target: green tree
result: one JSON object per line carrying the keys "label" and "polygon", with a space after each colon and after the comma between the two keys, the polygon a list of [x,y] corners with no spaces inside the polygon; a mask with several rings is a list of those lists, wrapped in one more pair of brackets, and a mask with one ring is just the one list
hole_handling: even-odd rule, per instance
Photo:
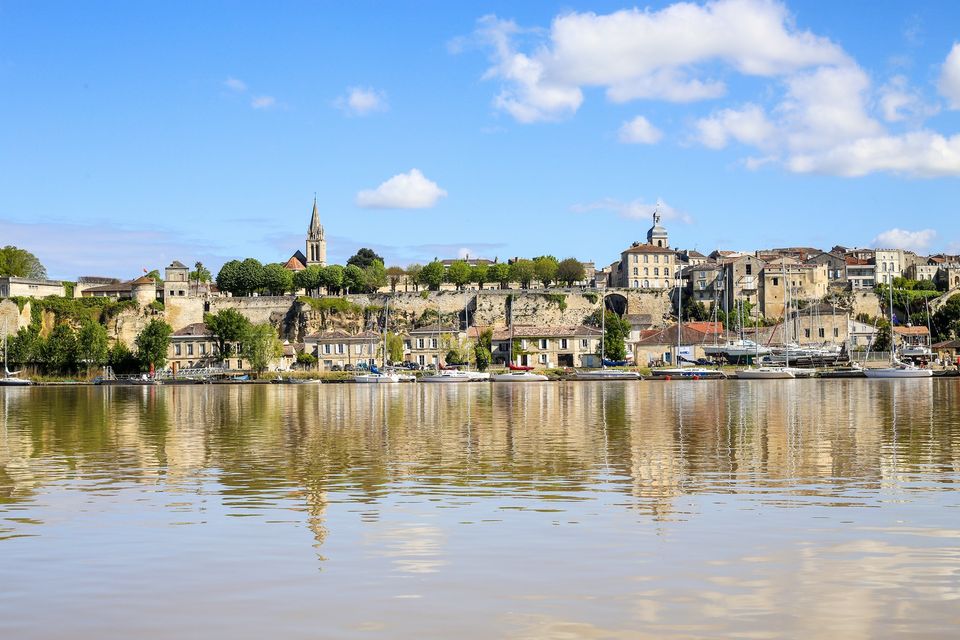
{"label": "green tree", "polygon": [[118,340],[109,351],[107,361],[108,364],[115,373],[120,374],[128,374],[135,373],[140,370],[140,362],[125,344]]}
{"label": "green tree", "polygon": [[292,272],[279,263],[271,263],[263,267],[263,288],[271,295],[280,296],[294,289],[294,276]]}
{"label": "green tree", "polygon": [[875,351],[889,351],[892,343],[892,331],[890,323],[887,319],[882,318],[877,321],[877,327],[873,343],[871,348]]}
{"label": "green tree", "polygon": [[211,272],[204,266],[202,262],[198,261],[195,264],[195,269],[189,273],[188,277],[190,281],[195,281],[197,286],[198,293],[202,283],[209,283],[212,279]]}
{"label": "green tree", "polygon": [[13,336],[8,339],[9,361],[22,365],[39,363],[43,361],[43,356],[45,341],[36,328],[27,326],[22,328]]}
{"label": "green tree", "polygon": [[447,270],[447,280],[457,286],[457,290],[461,290],[464,286],[470,282],[471,272],[471,266],[464,260],[458,260],[453,262]]}
{"label": "green tree", "polygon": [[387,351],[389,362],[396,363],[403,361],[404,344],[403,337],[397,334],[391,332],[387,334]]}
{"label": "green tree", "polygon": [[241,264],[239,260],[230,260],[223,264],[216,278],[216,285],[220,291],[232,293],[234,295],[239,295],[240,287],[240,266]]}
{"label": "green tree", "polygon": [[510,280],[514,282],[519,282],[522,288],[527,289],[536,276],[536,273],[533,261],[521,258],[517,260],[510,265]]}
{"label": "green tree", "polygon": [[47,338],[43,352],[43,360],[48,370],[61,373],[74,370],[77,362],[77,338],[76,333],[72,326],[66,323],[60,323],[55,326]]}
{"label": "green tree", "polygon": [[534,258],[533,262],[535,277],[540,280],[544,287],[549,287],[557,278],[559,263],[555,257],[547,255]]}
{"label": "green tree", "polygon": [[390,284],[391,292],[396,292],[398,286],[407,272],[402,267],[396,266],[391,266],[386,269],[386,275]]}
{"label": "green tree", "polygon": [[137,358],[145,368],[152,365],[157,369],[162,369],[166,363],[172,329],[166,322],[158,319],[152,319],[136,338],[135,343],[137,350]]}
{"label": "green tree", "polygon": [[479,289],[483,289],[484,285],[489,281],[489,268],[487,264],[482,263],[478,263],[471,268],[470,281],[478,284]]}
{"label": "green tree", "polygon": [[[611,311],[606,311],[605,314],[603,343],[604,355],[607,359],[615,361],[622,361],[626,359],[626,339],[629,335],[630,331],[630,324],[615,313]],[[601,355],[598,349],[597,355]]]}
{"label": "green tree", "polygon": [[366,292],[374,293],[387,284],[388,278],[382,261],[376,260],[363,269],[364,282]]}
{"label": "green tree", "polygon": [[574,283],[586,280],[586,272],[582,263],[573,257],[562,260],[558,265],[556,278],[560,281],[565,283],[568,287],[572,287]]}
{"label": "green tree", "polygon": [[232,355],[232,344],[242,341],[249,330],[250,324],[248,319],[235,309],[223,309],[214,314],[204,314],[204,323],[217,340],[218,346],[218,358],[221,362]]}
{"label": "green tree", "polygon": [[320,274],[319,283],[322,284],[329,294],[339,294],[341,290],[345,287],[345,268],[339,265],[330,265],[322,268]]}
{"label": "green tree", "polygon": [[352,292],[362,292],[366,290],[366,281],[363,270],[357,265],[349,264],[343,270],[343,287],[348,294]]}
{"label": "green tree", "polygon": [[372,250],[368,248],[360,248],[347,262],[347,266],[353,265],[356,266],[362,270],[370,266],[378,260],[382,265],[384,262],[383,258],[377,254]]}
{"label": "green tree", "polygon": [[264,284],[264,273],[263,266],[258,260],[251,258],[247,258],[241,262],[240,267],[241,289],[242,295],[249,295],[263,288]]}
{"label": "green tree", "polygon": [[422,265],[415,263],[413,263],[407,266],[406,273],[408,278],[408,282],[412,283],[414,287],[414,291],[418,291],[420,283],[420,274],[422,270]]}
{"label": "green tree", "polygon": [[258,375],[265,371],[272,361],[283,356],[283,345],[278,336],[275,328],[269,323],[250,325],[243,339],[242,357],[246,360]]}
{"label": "green tree", "polygon": [[481,332],[474,346],[474,354],[477,370],[482,371],[486,371],[490,364],[492,359],[492,337],[493,333],[492,329],[488,328]]}
{"label": "green tree", "polygon": [[322,285],[321,281],[323,276],[322,272],[323,268],[318,265],[312,265],[293,274],[293,284],[296,289],[303,289],[309,295],[314,294]]}
{"label": "green tree", "polygon": [[98,367],[107,363],[109,354],[108,334],[104,326],[96,322],[86,321],[81,327],[77,334],[77,360],[86,366],[89,374],[90,367]]}
{"label": "green tree", "polygon": [[944,341],[954,339],[960,336],[960,294],[955,294],[948,299],[931,317],[931,326],[934,342]]}
{"label": "green tree", "polygon": [[444,266],[440,261],[436,259],[424,266],[423,266],[419,274],[419,281],[423,284],[427,286],[432,290],[439,290],[440,286],[444,280],[446,274]]}
{"label": "green tree", "polygon": [[489,281],[498,283],[501,289],[504,289],[508,287],[510,282],[510,266],[506,263],[493,263],[488,270]]}
{"label": "green tree", "polygon": [[297,354],[296,359],[296,363],[302,368],[308,370],[314,368],[318,360],[312,353],[302,352]]}
{"label": "green tree", "polygon": [[35,255],[28,251],[11,245],[0,248],[0,277],[6,276],[39,279],[43,279],[47,277],[46,269]]}

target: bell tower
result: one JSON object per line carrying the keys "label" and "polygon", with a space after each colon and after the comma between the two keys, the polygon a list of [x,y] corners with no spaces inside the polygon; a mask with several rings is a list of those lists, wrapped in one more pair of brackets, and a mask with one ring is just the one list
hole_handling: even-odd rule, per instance
{"label": "bell tower", "polygon": [[311,219],[306,238],[306,250],[307,266],[315,265],[326,266],[326,244],[324,230],[320,222],[317,204],[316,195],[313,204]]}
{"label": "bell tower", "polygon": [[661,224],[661,217],[658,206],[653,215],[653,226],[648,230],[647,237],[647,243],[650,245],[664,248],[669,247],[667,230]]}

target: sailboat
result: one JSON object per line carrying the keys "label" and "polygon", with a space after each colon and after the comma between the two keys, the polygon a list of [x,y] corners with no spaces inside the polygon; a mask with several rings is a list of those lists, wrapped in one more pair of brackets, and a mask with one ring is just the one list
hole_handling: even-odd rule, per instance
{"label": "sailboat", "polygon": [[891,328],[890,337],[891,342],[890,347],[891,361],[889,367],[877,368],[866,368],[863,374],[868,378],[929,378],[933,376],[932,370],[920,368],[913,364],[900,361],[897,357],[893,342],[893,326],[894,322],[893,313],[893,294],[892,296],[893,285],[892,280],[888,285],[890,294],[889,297],[889,319]]}
{"label": "sailboat", "polygon": [[[779,366],[763,365],[755,367],[751,365],[746,369],[737,371],[736,375],[737,379],[744,379],[748,380],[755,379],[793,379],[797,377],[795,369],[785,366]],[[759,351],[757,351],[754,361],[759,362],[760,358]]]}
{"label": "sailboat", "polygon": [[462,383],[471,381],[471,377],[466,372],[453,368],[449,369],[440,367],[441,331],[440,307],[438,302],[437,316],[437,373],[421,378],[419,382],[426,383]]}
{"label": "sailboat", "polygon": [[672,377],[699,379],[706,378],[726,378],[725,374],[720,369],[712,369],[696,366],[688,368],[683,368],[683,358],[681,357],[682,329],[682,283],[679,270],[677,276],[677,314],[678,318],[677,327],[677,344],[675,360],[679,367],[674,368],[660,369],[652,369],[652,375],[659,378]]}
{"label": "sailboat", "polygon": [[[394,373],[382,371],[374,364],[370,366],[369,372],[356,375],[352,380],[356,383],[374,384],[387,383],[396,383],[400,382],[400,376]],[[387,330],[389,319],[389,298],[384,307],[385,320],[383,334],[383,355],[382,362],[386,367],[387,349]]]}
{"label": "sailboat", "polygon": [[509,353],[508,372],[489,375],[490,380],[496,382],[531,382],[546,381],[549,379],[544,375],[532,373],[532,367],[514,365],[512,350],[514,339],[514,325],[512,317],[512,302],[510,308],[510,317],[509,321],[510,327]]}
{"label": "sailboat", "polygon": [[605,292],[601,298],[601,314],[600,359],[601,365],[599,369],[587,370],[577,370],[573,378],[579,380],[636,380],[643,378],[638,372],[619,369],[607,369],[606,366],[620,366],[627,363],[614,362],[606,360],[605,355],[605,296]]}
{"label": "sailboat", "polygon": [[5,319],[4,325],[3,338],[4,366],[4,375],[0,380],[0,386],[16,386],[18,387],[29,386],[33,383],[28,379],[17,377],[20,372],[10,372],[8,365],[7,330],[7,323]]}

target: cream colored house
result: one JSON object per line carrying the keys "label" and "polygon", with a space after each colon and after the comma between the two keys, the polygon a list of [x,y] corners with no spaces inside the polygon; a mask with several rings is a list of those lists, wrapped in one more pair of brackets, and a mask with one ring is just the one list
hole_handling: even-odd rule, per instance
{"label": "cream colored house", "polygon": [[41,298],[53,296],[65,297],[65,289],[62,281],[47,280],[5,276],[0,278],[0,298],[13,297],[26,297]]}
{"label": "cream colored house", "polygon": [[876,249],[874,261],[876,268],[876,280],[878,284],[891,284],[894,278],[902,277],[905,266],[905,258],[903,249]]}
{"label": "cream colored house", "polygon": [[794,327],[790,331],[795,334],[797,343],[806,345],[828,343],[837,344],[843,344],[847,342],[849,337],[849,314],[846,310],[838,308],[828,304],[816,304],[805,307],[798,312],[793,320]]}
{"label": "cream colored house", "polygon": [[319,369],[329,371],[335,366],[344,367],[348,365],[355,367],[361,365],[365,367],[378,362],[381,357],[382,334],[372,331],[365,331],[358,334],[351,334],[341,330],[335,330],[310,334],[304,338],[304,352],[313,355],[317,358]]}
{"label": "cream colored house", "polygon": [[912,264],[905,269],[904,276],[909,279],[914,280],[921,281],[925,280],[936,281],[940,267],[935,264]]}
{"label": "cream colored house", "polygon": [[[515,325],[512,332],[513,340],[517,348],[513,354],[513,364],[541,368],[572,367],[595,367],[600,365],[597,355],[600,349],[601,332],[599,328],[582,325],[560,326],[543,326]],[[495,364],[505,365],[510,361],[511,343],[511,328],[501,328],[494,331],[492,341],[492,359]]]}

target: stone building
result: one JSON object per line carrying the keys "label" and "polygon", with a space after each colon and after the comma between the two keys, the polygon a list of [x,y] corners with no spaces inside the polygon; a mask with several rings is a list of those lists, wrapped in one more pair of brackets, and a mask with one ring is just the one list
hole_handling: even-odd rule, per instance
{"label": "stone building", "polygon": [[454,344],[459,344],[460,331],[456,328],[451,326],[428,326],[412,329],[404,338],[404,360],[415,363],[421,366],[445,366],[447,353]]}
{"label": "stone building", "polygon": [[570,367],[595,367],[600,365],[597,354],[600,348],[601,332],[599,328],[582,325],[549,327],[545,326],[515,325],[511,333],[511,328],[502,328],[494,331],[492,341],[492,354],[494,363],[506,365],[510,359],[511,347],[511,335],[518,348],[513,354],[513,364],[521,366],[531,366],[541,368]]}
{"label": "stone building", "polygon": [[721,301],[723,308],[733,309],[736,301],[741,300],[753,304],[759,304],[762,280],[761,275],[765,265],[763,261],[752,255],[744,255],[722,260],[723,270],[723,283],[726,299]]}
{"label": "stone building", "polygon": [[162,298],[163,289],[158,287],[156,281],[151,277],[144,275],[134,280],[88,287],[82,291],[82,297],[105,297],[117,300],[130,299],[136,300],[142,306],[146,306]]}
{"label": "stone building", "polygon": [[876,266],[873,262],[873,258],[867,259],[849,255],[845,256],[846,268],[846,278],[851,289],[855,291],[869,289],[873,289],[877,282],[876,275]]}
{"label": "stone building", "polygon": [[65,289],[63,283],[59,281],[41,279],[23,278],[11,276],[2,276],[0,280],[0,298],[13,297],[27,297],[42,298],[52,296],[65,296]]}
{"label": "stone building", "polygon": [[648,230],[646,243],[635,242],[627,249],[622,252],[620,262],[616,263],[616,272],[611,274],[611,286],[626,288],[659,289],[669,289],[675,286],[675,278],[679,278],[677,252],[669,248],[667,231],[660,223],[661,217],[656,211],[653,215],[653,226]]}
{"label": "stone building", "polygon": [[709,307],[714,304],[721,304],[723,295],[722,286],[723,266],[715,264],[702,263],[698,265],[685,268],[682,272],[686,283],[687,290],[685,294]]}
{"label": "stone building", "polygon": [[360,365],[366,367],[377,362],[380,358],[381,334],[373,331],[365,331],[357,334],[353,334],[340,330],[313,333],[306,336],[304,340],[304,352],[313,355],[317,358],[319,369],[329,371],[335,366],[342,368],[347,366],[356,367]]}
{"label": "stone building", "polygon": [[894,278],[902,277],[905,266],[905,257],[903,249],[875,249],[874,263],[876,268],[876,280],[878,284],[891,284]]}
{"label": "stone building", "polygon": [[922,281],[927,280],[935,282],[937,278],[940,267],[935,264],[912,264],[905,269],[904,274],[905,277],[912,280]]}
{"label": "stone building", "polygon": [[189,268],[180,262],[175,260],[170,265],[165,268],[165,273],[163,287],[163,298],[166,300],[176,297],[184,297],[190,295]]}
{"label": "stone building", "polygon": [[[171,336],[168,351],[168,363],[174,371],[188,374],[190,370],[209,368],[222,368],[226,371],[246,371],[250,369],[249,365],[240,355],[241,343],[229,343],[231,356],[221,360],[219,342],[216,337],[203,322],[188,325],[174,332]],[[273,371],[288,370],[295,360],[296,353],[292,345],[285,344],[281,357],[269,363],[268,369]]]}
{"label": "stone building", "polygon": [[842,253],[822,252],[807,260],[808,264],[824,265],[827,269],[828,284],[832,286],[841,286],[845,287],[848,285],[846,264],[846,258]]}
{"label": "stone building", "polygon": [[634,361],[638,366],[656,366],[664,364],[675,365],[679,338],[680,354],[684,359],[693,361],[705,357],[703,346],[725,341],[727,337],[720,322],[688,322],[679,327],[676,323],[662,329],[652,329],[642,332],[638,340],[632,345]]}
{"label": "stone building", "polygon": [[828,288],[827,264],[801,264],[790,258],[780,258],[766,265],[762,272],[761,310],[765,318],[784,318],[786,302],[797,304],[803,301],[818,301],[826,296]]}

